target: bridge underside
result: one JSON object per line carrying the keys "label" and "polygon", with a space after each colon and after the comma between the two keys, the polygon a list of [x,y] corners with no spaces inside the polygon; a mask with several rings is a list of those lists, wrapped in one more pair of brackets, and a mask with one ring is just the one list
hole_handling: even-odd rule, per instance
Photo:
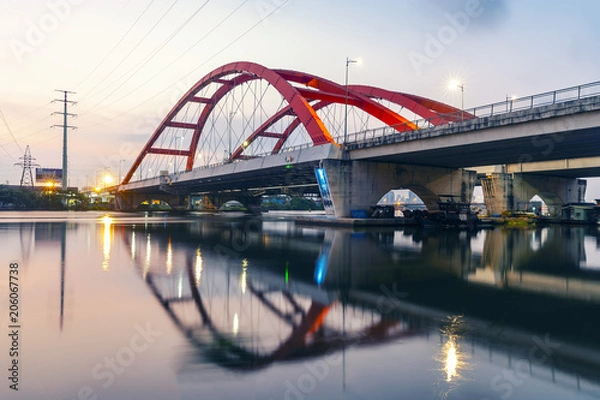
{"label": "bridge underside", "polygon": [[600,157],[581,157],[547,161],[534,162],[518,164],[509,164],[504,167],[505,173],[523,173],[535,175],[552,176],[567,178],[579,178],[600,177]]}
{"label": "bridge underside", "polygon": [[600,147],[600,128],[593,128],[584,130],[572,131],[560,137],[555,134],[539,135],[532,139],[532,137],[513,139],[496,140],[484,143],[470,143],[472,138],[464,138],[458,140],[460,143],[439,148],[434,147],[425,149],[420,145],[412,151],[413,146],[395,154],[373,154],[367,157],[361,154],[356,158],[361,159],[368,158],[375,161],[422,165],[442,166],[452,168],[462,168],[502,164],[513,164],[546,161],[562,160],[570,158],[575,154],[579,157],[592,157],[596,156]]}

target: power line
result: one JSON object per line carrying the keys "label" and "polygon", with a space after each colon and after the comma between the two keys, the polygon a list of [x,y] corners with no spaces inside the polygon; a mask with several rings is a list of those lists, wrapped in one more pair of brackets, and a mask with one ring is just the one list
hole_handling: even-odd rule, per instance
{"label": "power line", "polygon": [[[209,62],[248,34],[289,2],[289,0],[286,0],[252,26],[230,42],[211,57],[180,79],[186,78],[194,73]],[[113,120],[134,110],[146,104],[176,85],[178,80],[145,101],[127,110],[122,112],[111,118],[108,118],[101,122],[88,126],[89,127],[97,126]],[[102,109],[106,108],[114,104],[128,96],[137,90],[162,72],[187,53],[182,53],[181,55],[160,71],[125,95],[111,103],[102,107]],[[246,0],[231,13],[222,21],[218,24],[206,35],[192,46],[193,47],[201,41],[228,19],[249,0]]]}
{"label": "power line", "polygon": [[21,147],[12,132],[12,131],[1,110],[0,111],[0,117],[2,120],[8,131],[14,142],[18,148],[21,153],[23,151]]}
{"label": "power line", "polygon": [[240,9],[250,0],[245,0],[229,14],[202,37],[163,68],[145,81],[140,84],[127,93],[111,103],[100,108],[99,110],[105,109],[111,105],[116,103],[121,100],[127,97],[142,87],[172,66],[176,62],[191,51],[193,48],[203,41],[212,33],[228,20]]}
{"label": "power line", "polygon": [[[31,110],[20,115],[15,118],[11,119],[11,123],[15,123],[15,122],[20,120],[28,116],[41,109],[46,107],[51,104],[51,102],[47,102],[47,103],[32,109]],[[17,128],[17,130],[21,129],[22,128]]]}
{"label": "power line", "polygon": [[[184,27],[188,25],[197,14],[208,4],[210,0],[206,0],[197,10],[166,39],[156,48],[150,52],[148,56],[140,61],[132,68],[118,78],[117,78],[116,82],[122,79],[126,75],[130,74],[129,78],[134,75],[158,54],[173,38],[179,34]],[[128,82],[127,78],[115,88],[100,101],[90,108],[90,110],[94,109],[103,102],[116,92],[120,88]],[[81,114],[85,114],[85,112]]]}
{"label": "power line", "polygon": [[52,114],[47,114],[49,115],[45,115],[44,117],[32,122],[24,124],[24,125],[16,127],[17,132],[18,131],[22,131],[26,130],[31,127],[37,125],[46,120],[50,118],[51,118]]}
{"label": "power line", "polygon": [[[36,131],[31,133],[27,135],[20,136],[21,141],[22,140],[30,137],[34,135],[41,134],[50,129],[50,127],[48,127],[42,130],[36,130]],[[3,143],[3,145],[7,145],[10,143]]]}
{"label": "power line", "polygon": [[16,160],[14,156],[10,153],[8,152],[4,146],[0,144],[0,148],[4,151],[4,153],[14,161],[16,162]]}
{"label": "power line", "polygon": [[168,14],[179,0],[175,0],[169,7],[167,10],[150,29],[133,47],[117,65],[97,84],[86,94],[83,98],[89,97],[92,92],[110,76],[115,70],[121,66],[138,47],[152,32],[156,27]]}
{"label": "power line", "polygon": [[98,69],[107,59],[123,41],[131,31],[137,24],[143,16],[155,1],[156,0],[151,0],[150,2],[142,12],[128,29],[121,37],[118,41],[106,54],[103,58],[90,73],[88,73],[86,77],[76,85],[76,88],[85,82],[92,74],[98,70]]}

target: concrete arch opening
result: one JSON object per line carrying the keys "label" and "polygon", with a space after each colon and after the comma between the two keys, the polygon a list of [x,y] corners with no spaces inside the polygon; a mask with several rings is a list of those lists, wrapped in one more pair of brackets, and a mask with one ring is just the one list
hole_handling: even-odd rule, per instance
{"label": "concrete arch opening", "polygon": [[148,199],[142,201],[136,208],[136,210],[141,211],[168,211],[172,210],[172,206],[164,200],[156,199]]}
{"label": "concrete arch opening", "polygon": [[382,207],[394,207],[396,217],[405,216],[406,214],[410,214],[416,211],[427,211],[427,206],[420,197],[410,189],[398,188],[388,192],[377,202],[377,206]]}
{"label": "concrete arch opening", "polygon": [[[546,202],[542,196],[537,194],[531,198],[528,202],[525,210],[539,216],[549,216],[548,206]],[[544,197],[549,198],[545,194]]]}
{"label": "concrete arch opening", "polygon": [[243,212],[248,211],[248,209],[244,204],[239,201],[235,200],[229,200],[222,204],[218,209],[219,211],[226,212],[230,212],[239,211]]}

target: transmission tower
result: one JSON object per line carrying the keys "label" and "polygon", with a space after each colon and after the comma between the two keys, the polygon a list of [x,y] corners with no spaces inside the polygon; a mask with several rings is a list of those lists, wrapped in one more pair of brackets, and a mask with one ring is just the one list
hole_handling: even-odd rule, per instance
{"label": "transmission tower", "polygon": [[63,116],[63,125],[53,125],[53,127],[63,127],[63,143],[62,166],[62,190],[67,190],[68,184],[68,173],[67,169],[68,165],[67,156],[67,135],[68,129],[76,129],[76,126],[69,126],[67,122],[69,117],[74,117],[77,115],[67,112],[68,106],[69,104],[72,105],[76,104],[76,102],[68,100],[68,94],[75,94],[75,92],[64,90],[54,90],[64,94],[64,99],[56,99],[52,102],[59,102],[63,103],[63,111],[52,113],[54,114],[58,114]]}
{"label": "transmission tower", "polygon": [[32,157],[30,153],[30,148],[27,144],[25,151],[24,156],[19,158],[22,162],[15,163],[16,166],[22,166],[22,174],[20,182],[21,187],[25,186],[26,187],[33,187],[33,180],[32,167],[36,167],[40,166],[39,164],[32,162],[36,159]]}

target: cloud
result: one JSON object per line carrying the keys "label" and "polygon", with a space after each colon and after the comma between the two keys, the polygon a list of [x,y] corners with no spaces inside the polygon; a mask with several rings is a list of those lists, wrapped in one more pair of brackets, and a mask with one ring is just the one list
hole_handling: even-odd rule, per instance
{"label": "cloud", "polygon": [[495,29],[507,21],[510,15],[509,3],[505,0],[413,0],[413,6],[422,12],[429,13],[429,17],[437,21],[443,18],[446,13],[454,13],[464,11],[467,6],[481,7],[483,11],[482,15],[472,21],[471,27],[486,30]]}

